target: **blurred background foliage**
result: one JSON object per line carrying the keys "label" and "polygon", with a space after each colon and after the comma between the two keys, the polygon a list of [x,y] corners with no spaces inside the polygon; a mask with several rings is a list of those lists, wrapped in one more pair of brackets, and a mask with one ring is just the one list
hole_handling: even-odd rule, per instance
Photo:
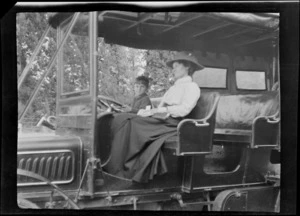
{"label": "blurred background foliage", "polygon": [[[165,64],[175,53],[171,51],[145,50],[140,50],[112,44],[106,44],[102,38],[98,38],[98,62],[99,94],[110,97],[120,102],[128,105],[132,102],[133,96],[133,87],[135,78],[140,75],[144,75],[150,78],[150,88],[148,93],[150,97],[161,97],[172,84],[172,76]],[[88,39],[80,36],[71,35],[68,39],[64,48],[64,91],[82,90],[88,87],[88,48]],[[47,21],[53,13],[17,13],[16,19],[17,23],[17,47],[18,77],[20,75],[28,63],[40,39],[47,27]],[[41,50],[37,55],[18,93],[19,116],[20,115],[41,76],[45,73],[52,57],[56,49],[57,43],[56,33],[52,28],[43,42]],[[56,75],[57,67],[55,66],[44,81],[40,90],[24,118],[40,118],[45,115],[55,115],[56,89]]]}

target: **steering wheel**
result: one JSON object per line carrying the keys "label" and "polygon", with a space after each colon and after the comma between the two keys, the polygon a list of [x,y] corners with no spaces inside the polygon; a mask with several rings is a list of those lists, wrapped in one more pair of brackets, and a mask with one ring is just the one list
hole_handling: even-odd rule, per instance
{"label": "steering wheel", "polygon": [[98,95],[98,102],[97,106],[100,110],[102,112],[108,112],[106,111],[113,112],[124,112],[124,110],[126,107],[126,106],[119,102],[109,97],[100,95],[99,97]]}

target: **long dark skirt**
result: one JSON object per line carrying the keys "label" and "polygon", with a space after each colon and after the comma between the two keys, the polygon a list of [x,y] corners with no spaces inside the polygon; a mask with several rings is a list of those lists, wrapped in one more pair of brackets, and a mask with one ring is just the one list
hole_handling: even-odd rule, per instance
{"label": "long dark skirt", "polygon": [[140,117],[135,114],[125,113],[115,114],[111,125],[112,134],[113,138],[111,146],[111,159],[105,168],[109,173],[138,182],[147,182],[152,179],[156,175],[160,175],[166,173],[167,169],[161,148],[165,140],[176,134],[178,124],[179,120],[171,118],[164,120],[157,119],[150,117]]}

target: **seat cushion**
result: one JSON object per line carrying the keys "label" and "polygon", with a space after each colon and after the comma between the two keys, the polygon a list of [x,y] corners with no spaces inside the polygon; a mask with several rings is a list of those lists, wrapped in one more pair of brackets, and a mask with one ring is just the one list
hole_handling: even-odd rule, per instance
{"label": "seat cushion", "polygon": [[259,94],[235,95],[225,95],[221,96],[218,106],[217,110],[216,123],[216,128],[239,129],[245,129],[250,130],[254,119],[259,116],[271,116],[275,114],[279,109],[279,96],[277,92],[267,92]]}

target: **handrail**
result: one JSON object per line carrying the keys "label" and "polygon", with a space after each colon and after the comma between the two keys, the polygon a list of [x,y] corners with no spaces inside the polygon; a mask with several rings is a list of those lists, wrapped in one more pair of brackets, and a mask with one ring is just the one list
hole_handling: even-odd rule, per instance
{"label": "handrail", "polygon": [[275,125],[280,123],[279,110],[276,113],[270,116],[263,116],[261,115],[254,118],[251,131],[252,132],[251,141],[251,145],[253,148],[264,147],[278,147],[280,146],[280,142],[279,133],[277,139],[278,143],[277,144],[273,144],[255,145],[255,141],[256,135],[255,130],[255,126],[257,122],[257,121],[262,119],[266,121],[269,125]]}
{"label": "handrail", "polygon": [[217,108],[218,103],[220,98],[220,95],[217,94],[214,99],[214,102],[208,114],[204,118],[200,119],[198,119],[186,118],[179,122],[178,127],[177,125],[177,129],[178,131],[182,124],[184,124],[186,122],[192,122],[197,126],[207,126],[209,125],[207,121],[213,114],[214,112]]}

